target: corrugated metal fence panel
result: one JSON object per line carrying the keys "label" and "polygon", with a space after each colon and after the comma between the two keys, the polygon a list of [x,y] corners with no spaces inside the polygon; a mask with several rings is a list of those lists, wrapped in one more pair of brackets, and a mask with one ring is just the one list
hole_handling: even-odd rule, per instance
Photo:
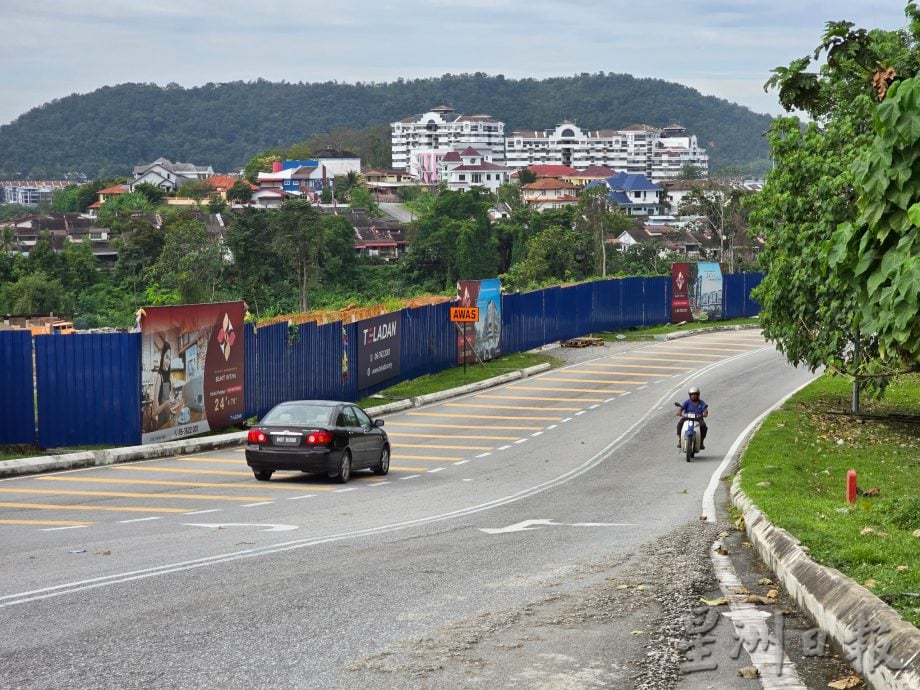
{"label": "corrugated metal fence panel", "polygon": [[285,322],[254,329],[251,340],[246,340],[246,346],[247,416],[260,417],[276,404],[286,400],[294,399],[291,372],[291,364],[288,350],[289,328]]}
{"label": "corrugated metal fence panel", "polygon": [[651,326],[665,324],[670,321],[671,303],[670,297],[671,277],[648,277],[643,279],[643,298],[644,305],[643,326]]}
{"label": "corrugated metal fence panel", "polygon": [[0,444],[31,444],[35,442],[35,414],[33,381],[32,336],[29,331],[0,331],[0,411]]}
{"label": "corrugated metal fence panel", "polygon": [[621,291],[622,321],[621,328],[630,328],[642,326],[644,323],[644,293],[643,295],[644,282],[644,278],[624,278],[621,283]]}
{"label": "corrugated metal fence panel", "polygon": [[762,281],[763,277],[762,273],[750,273],[748,274],[728,274],[723,277],[723,318],[728,319],[751,317],[760,313],[760,306],[750,298],[750,291]]}
{"label": "corrugated metal fence panel", "polygon": [[513,354],[521,351],[522,326],[521,321],[521,297],[520,293],[502,295],[502,323],[501,346],[502,354]]}
{"label": "corrugated metal fence panel", "polygon": [[570,286],[559,289],[558,295],[556,319],[557,327],[557,331],[555,340],[566,340],[584,334],[578,331],[578,286]]}
{"label": "corrugated metal fence panel", "polygon": [[547,342],[551,342],[547,337],[547,320],[545,314],[545,290],[526,292],[521,295],[522,334],[521,351],[526,351],[541,346]]}
{"label": "corrugated metal fence panel", "polygon": [[602,331],[609,331],[616,330],[622,327],[623,318],[622,313],[622,279],[610,279],[595,283],[595,289],[593,306],[594,320],[593,330]]}
{"label": "corrugated metal fence panel", "polygon": [[[401,333],[400,380],[408,380],[456,366],[457,361],[458,331],[454,323],[450,321],[450,302],[437,304],[402,310]],[[504,352],[506,334],[504,319],[505,303],[503,299],[502,306],[503,313],[502,336],[502,351]]]}
{"label": "corrugated metal fence panel", "polygon": [[596,330],[596,320],[593,307],[595,300],[595,295],[599,285],[599,280],[594,282],[578,285],[574,287],[575,295],[575,310],[576,322],[575,333],[579,336],[588,334]]}
{"label": "corrugated metal fence panel", "polygon": [[543,338],[534,346],[539,346],[559,339],[560,327],[560,305],[562,296],[560,287],[553,287],[542,290],[543,300],[543,311],[544,327]]}
{"label": "corrugated metal fence panel", "polygon": [[39,447],[46,448],[86,445],[138,445],[141,438],[141,408],[140,333],[120,334],[82,334],[63,336],[40,336],[35,339],[39,433]]}

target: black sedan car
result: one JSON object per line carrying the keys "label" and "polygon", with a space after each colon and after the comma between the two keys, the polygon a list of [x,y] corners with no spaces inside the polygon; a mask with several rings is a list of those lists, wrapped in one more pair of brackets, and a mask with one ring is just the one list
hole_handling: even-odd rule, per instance
{"label": "black sedan car", "polygon": [[353,470],[366,468],[381,476],[388,473],[390,460],[390,444],[381,419],[373,420],[359,407],[350,402],[311,400],[283,402],[271,409],[262,420],[248,431],[245,453],[247,463],[259,481],[268,481],[275,470],[297,470],[308,473],[323,473],[341,483],[347,483]]}

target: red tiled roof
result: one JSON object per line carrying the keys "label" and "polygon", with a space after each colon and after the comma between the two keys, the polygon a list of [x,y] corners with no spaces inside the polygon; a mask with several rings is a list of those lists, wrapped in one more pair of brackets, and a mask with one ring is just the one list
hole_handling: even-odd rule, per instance
{"label": "red tiled roof", "polygon": [[534,182],[524,185],[522,189],[531,190],[567,189],[575,188],[574,184],[568,181],[555,178],[541,178]]}
{"label": "red tiled roof", "polygon": [[471,147],[467,147],[463,152],[460,153],[460,157],[479,156],[480,154],[477,150],[470,146]]}
{"label": "red tiled roof", "polygon": [[[224,175],[213,175],[207,179],[207,182],[218,191],[225,191],[230,189],[235,184],[243,178]],[[253,189],[258,188],[247,181],[247,184]]]}
{"label": "red tiled roof", "polygon": [[554,177],[573,176],[578,174],[577,170],[571,167],[563,165],[539,164],[530,166],[527,168],[539,177]]}
{"label": "red tiled roof", "polygon": [[605,166],[599,165],[593,165],[579,172],[577,176],[582,178],[593,177],[605,179],[613,176],[615,171]]}
{"label": "red tiled roof", "polygon": [[102,189],[98,190],[97,194],[105,194],[109,195],[122,194],[127,192],[127,186],[122,184],[123,185],[117,185]]}
{"label": "red tiled roof", "polygon": [[509,169],[504,166],[488,162],[484,162],[480,164],[470,165],[461,165],[452,169],[451,172],[456,171],[508,171]]}

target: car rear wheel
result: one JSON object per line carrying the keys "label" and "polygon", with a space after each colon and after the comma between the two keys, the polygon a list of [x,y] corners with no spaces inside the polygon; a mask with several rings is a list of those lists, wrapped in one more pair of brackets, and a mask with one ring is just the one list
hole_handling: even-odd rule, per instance
{"label": "car rear wheel", "polygon": [[329,476],[337,482],[343,484],[349,481],[351,474],[351,453],[347,450],[342,453],[338,469],[334,472],[330,472]]}
{"label": "car rear wheel", "polygon": [[256,479],[260,481],[269,481],[273,473],[273,470],[262,469],[258,470],[254,470],[254,474]]}
{"label": "car rear wheel", "polygon": [[389,472],[390,456],[390,452],[388,447],[384,446],[382,450],[379,462],[372,469],[374,474],[379,475],[385,475]]}

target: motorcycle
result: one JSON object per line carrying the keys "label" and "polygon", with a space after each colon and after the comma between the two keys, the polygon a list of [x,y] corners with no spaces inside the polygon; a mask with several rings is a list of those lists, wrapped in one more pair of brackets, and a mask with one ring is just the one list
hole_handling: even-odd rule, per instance
{"label": "motorcycle", "polygon": [[[690,462],[695,455],[699,452],[702,441],[700,422],[702,418],[701,414],[685,412],[682,415],[683,421],[679,435],[681,452],[685,455],[686,461]],[[674,406],[681,407],[681,403],[675,402]]]}

